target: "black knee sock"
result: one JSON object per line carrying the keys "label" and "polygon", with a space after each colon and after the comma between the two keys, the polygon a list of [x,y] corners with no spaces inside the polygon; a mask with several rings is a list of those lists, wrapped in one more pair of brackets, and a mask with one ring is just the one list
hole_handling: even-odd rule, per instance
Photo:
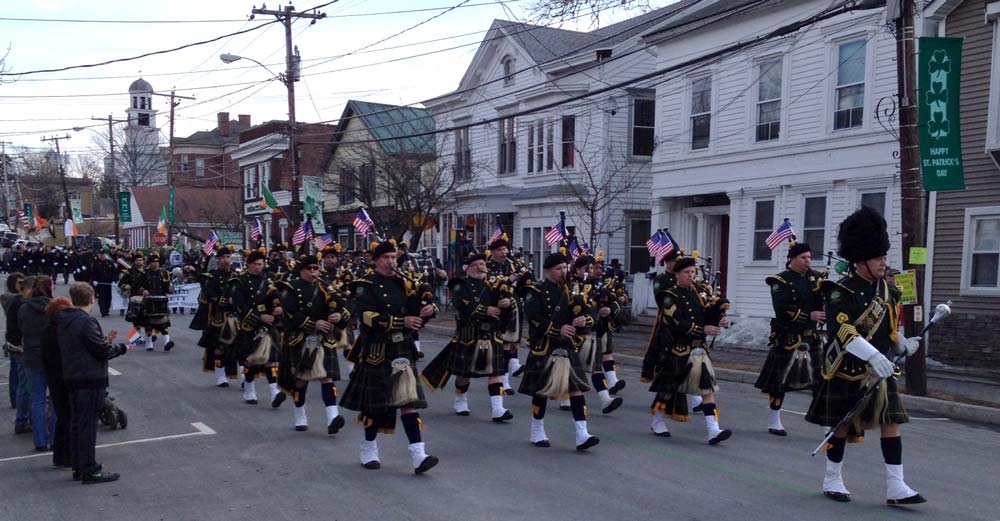
{"label": "black knee sock", "polygon": [[607,372],[608,371],[614,371],[615,369],[615,361],[613,360],[603,360],[602,363],[602,367],[603,371]]}
{"label": "black knee sock", "polygon": [[244,370],[244,378],[245,382],[249,383],[253,382],[256,375],[256,371],[254,368],[246,367]]}
{"label": "black knee sock", "polygon": [[265,378],[269,384],[277,382],[277,367],[269,367],[264,370]]}
{"label": "black knee sock", "polygon": [[467,393],[470,387],[471,382],[467,382],[463,384],[459,384],[457,380],[456,379],[455,388],[458,394],[463,394]]}
{"label": "black knee sock", "polygon": [[902,453],[902,445],[900,436],[894,437],[885,437],[881,438],[881,446],[884,462],[889,465],[901,465]]}
{"label": "black knee sock", "polygon": [[546,397],[535,395],[532,399],[532,410],[533,418],[537,420],[541,420],[545,417],[546,408],[548,400]]}
{"label": "black knee sock", "polygon": [[364,428],[364,439],[367,441],[373,441],[376,439],[378,432],[378,427],[377,423],[373,421],[372,425],[368,426]]}
{"label": "black knee sock", "polygon": [[607,389],[606,381],[603,373],[599,372],[592,373],[592,382],[595,392],[599,392]]}
{"label": "black knee sock", "polygon": [[781,410],[781,408],[785,395],[784,391],[780,393],[772,393],[769,398],[769,405],[771,410]]}
{"label": "black knee sock", "polygon": [[323,402],[325,406],[330,406],[337,405],[337,391],[334,383],[331,382],[327,383],[321,383],[321,393]]}
{"label": "black knee sock", "polygon": [[702,403],[702,412],[706,417],[715,415],[716,407],[716,403]]}
{"label": "black knee sock", "polygon": [[500,396],[502,392],[502,383],[492,383],[488,385],[488,391],[490,396]]}
{"label": "black knee sock", "polygon": [[300,407],[304,406],[306,399],[306,394],[308,387],[308,383],[300,388],[296,388],[293,393],[294,403],[296,407]]}
{"label": "black knee sock", "polygon": [[419,443],[423,440],[421,439],[419,415],[416,411],[412,413],[402,414],[400,418],[404,428],[407,437],[410,443]]}
{"label": "black knee sock", "polygon": [[586,405],[584,395],[575,395],[570,397],[570,405],[574,421],[585,421],[587,417]]}
{"label": "black knee sock", "polygon": [[840,463],[843,461],[846,444],[846,437],[839,437],[834,436],[828,441],[827,458],[830,462],[836,463]]}

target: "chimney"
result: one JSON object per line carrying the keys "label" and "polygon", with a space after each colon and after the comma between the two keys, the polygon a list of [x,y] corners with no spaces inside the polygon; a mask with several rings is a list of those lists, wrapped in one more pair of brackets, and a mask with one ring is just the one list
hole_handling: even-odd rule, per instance
{"label": "chimney", "polygon": [[240,124],[247,128],[251,127],[251,116],[246,114],[242,114],[238,115],[238,120]]}
{"label": "chimney", "polygon": [[228,137],[230,129],[229,126],[229,112],[219,112],[217,115],[217,126],[219,133],[222,137]]}

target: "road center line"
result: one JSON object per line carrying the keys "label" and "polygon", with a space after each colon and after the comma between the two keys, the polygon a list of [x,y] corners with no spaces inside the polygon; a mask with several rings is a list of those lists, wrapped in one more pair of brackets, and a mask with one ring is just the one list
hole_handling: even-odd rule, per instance
{"label": "road center line", "polygon": [[114,376],[119,376],[123,374],[119,371],[109,366],[108,369],[108,374]]}
{"label": "road center line", "polygon": [[[148,438],[96,445],[96,448],[104,448],[134,444],[154,442],[168,440],[197,436],[216,435],[215,431],[203,423],[199,422],[190,423],[198,431],[181,434],[170,435]],[[51,452],[45,452],[21,456],[12,457],[0,459],[0,463],[41,457],[51,457]]]}

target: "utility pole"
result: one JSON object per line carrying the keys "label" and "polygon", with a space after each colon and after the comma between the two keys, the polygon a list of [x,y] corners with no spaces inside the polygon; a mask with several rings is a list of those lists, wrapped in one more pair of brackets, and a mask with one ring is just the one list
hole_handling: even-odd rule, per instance
{"label": "utility pole", "polygon": [[[194,97],[176,95],[175,90],[172,89],[169,95],[170,100],[169,121],[168,161],[167,176],[167,187],[173,186],[176,172],[174,156],[174,139],[175,117],[175,108],[181,103],[175,99],[181,99],[194,100]],[[172,235],[172,223],[168,223],[167,238],[169,244],[171,243],[170,238]],[[166,96],[167,95],[155,93],[153,94]]]}
{"label": "utility pole", "polygon": [[300,178],[298,167],[297,148],[295,138],[295,128],[296,124],[295,111],[295,98],[294,83],[299,80],[299,57],[297,48],[292,45],[292,22],[294,18],[308,18],[314,21],[327,17],[325,13],[314,12],[308,13],[296,12],[294,6],[289,5],[280,10],[269,10],[265,7],[252,9],[251,21],[255,15],[273,15],[283,23],[285,31],[286,59],[286,70],[283,80],[286,86],[288,95],[288,115],[289,161],[291,173],[291,211],[289,215],[293,228],[298,226],[300,200],[299,194]]}
{"label": "utility pole", "polygon": [[[924,247],[926,243],[926,199],[921,177],[917,106],[916,43],[914,31],[914,0],[898,0],[900,4],[900,17],[896,22],[898,100],[900,107],[899,128],[902,248],[904,269],[915,269],[917,274],[916,288],[923,288],[924,267],[910,264],[908,255],[912,247]],[[927,394],[926,349],[920,349],[906,359],[906,390],[908,394],[922,396]],[[918,322],[922,322],[922,291],[917,290],[915,304],[904,306],[908,335],[920,327]]]}
{"label": "utility pole", "polygon": [[4,215],[4,220],[8,222],[10,218],[9,197],[9,189],[7,169],[8,158],[5,151],[6,144],[14,144],[10,142],[0,141],[0,160],[2,171],[2,179],[4,191],[4,199],[3,203]]}
{"label": "utility pole", "polygon": [[65,173],[62,162],[62,158],[59,141],[63,139],[70,139],[71,135],[67,134],[62,137],[54,136],[50,138],[41,138],[41,141],[54,141],[55,143],[57,156],[57,166],[61,181],[64,198],[65,210],[64,219],[72,219],[72,209],[70,202]]}
{"label": "utility pole", "polygon": [[[115,240],[116,244],[120,244],[120,219],[118,201],[118,196],[120,189],[120,181],[117,175],[116,168],[114,136],[113,123],[127,123],[129,120],[114,120],[110,113],[107,119],[108,125],[109,151],[110,161],[109,172],[114,180],[114,208],[115,230]],[[105,121],[101,118],[90,118],[96,121]]]}

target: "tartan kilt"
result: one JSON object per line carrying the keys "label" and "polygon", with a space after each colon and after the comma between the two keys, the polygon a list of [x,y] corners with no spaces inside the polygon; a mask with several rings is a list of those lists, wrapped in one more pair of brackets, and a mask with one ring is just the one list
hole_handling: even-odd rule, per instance
{"label": "tartan kilt", "polygon": [[[239,363],[245,367],[247,366],[246,359],[256,351],[257,345],[254,341],[257,332],[252,332],[240,331],[235,343],[236,347],[236,352]],[[278,332],[272,331],[272,344],[267,363],[277,363],[279,355],[282,335]]]}
{"label": "tartan kilt", "polygon": [[151,317],[147,316],[145,317],[143,327],[147,330],[153,330],[166,332],[171,326],[169,315],[167,315],[160,317]]}
{"label": "tartan kilt", "polygon": [[822,380],[821,371],[823,360],[823,354],[818,337],[807,339],[799,339],[798,335],[780,335],[772,338],[769,352],[754,386],[767,394],[779,394],[785,392],[803,389],[805,387],[790,386],[782,381],[795,352],[795,348],[800,341],[809,345],[809,353],[811,360],[812,388],[816,389]]}
{"label": "tartan kilt", "polygon": [[657,393],[655,396],[651,406],[651,412],[662,412],[664,416],[678,422],[685,422],[690,421],[690,415],[688,409],[687,394],[675,393]]}
{"label": "tartan kilt", "polygon": [[[545,349],[544,354],[537,354],[533,348],[527,357],[518,392],[530,396],[535,396],[537,392],[545,387],[549,376],[548,365],[553,347],[551,344]],[[584,367],[575,348],[567,347],[574,377],[570,381],[570,392],[576,391],[585,392],[590,390],[590,386],[585,383],[589,381],[587,376],[589,368]]]}
{"label": "tartan kilt", "polygon": [[190,325],[190,329],[199,331],[204,330],[207,326],[208,319],[207,317],[208,313],[207,304],[199,303],[193,316]]}
{"label": "tartan kilt", "polygon": [[[681,385],[684,384],[689,372],[688,361],[690,357],[689,351],[683,355],[678,355],[672,350],[668,350],[664,353],[661,353],[661,361],[656,367],[656,371],[648,389],[650,391],[658,394],[669,395],[676,394]],[[686,395],[681,394],[682,397],[686,399]]]}
{"label": "tartan kilt", "polygon": [[[444,347],[425,367],[421,373],[422,379],[426,385],[432,389],[440,389],[444,387],[451,376],[471,378],[494,376],[501,376],[507,373],[508,364],[502,344],[490,339],[471,340],[467,343],[453,338],[451,342]],[[478,343],[484,340],[492,343],[488,359],[476,358],[476,352],[479,348]],[[490,372],[482,369],[486,367],[490,367]]]}
{"label": "tartan kilt", "polygon": [[[835,376],[831,379],[822,381],[812,402],[805,418],[807,422],[830,427],[837,425],[840,421],[861,398],[864,393],[866,379],[852,381]],[[893,423],[901,424],[909,422],[909,416],[900,399],[897,381],[894,377],[886,380],[886,391],[883,411],[875,411],[879,400],[872,399],[856,417],[852,425],[852,435],[862,436],[863,429],[875,427],[879,425]]]}
{"label": "tartan kilt", "polygon": [[[364,416],[375,417],[393,415],[398,407],[391,405],[393,391],[392,368],[392,361],[398,358],[409,359],[415,372],[416,350],[412,340],[394,343],[372,343],[362,334],[351,355],[357,359],[350,381],[343,392],[339,405],[346,409],[361,412]],[[428,407],[422,386],[416,385],[418,400],[407,406],[419,409]]]}
{"label": "tartan kilt", "polygon": [[[323,357],[322,365],[326,373],[326,377],[338,382],[341,378],[337,350],[326,346],[321,341],[319,344],[320,352]],[[303,338],[303,341],[293,346],[289,346],[283,351],[287,351],[287,356],[288,368],[290,372],[296,379],[300,379],[301,372],[299,366],[305,351],[305,342]]]}

